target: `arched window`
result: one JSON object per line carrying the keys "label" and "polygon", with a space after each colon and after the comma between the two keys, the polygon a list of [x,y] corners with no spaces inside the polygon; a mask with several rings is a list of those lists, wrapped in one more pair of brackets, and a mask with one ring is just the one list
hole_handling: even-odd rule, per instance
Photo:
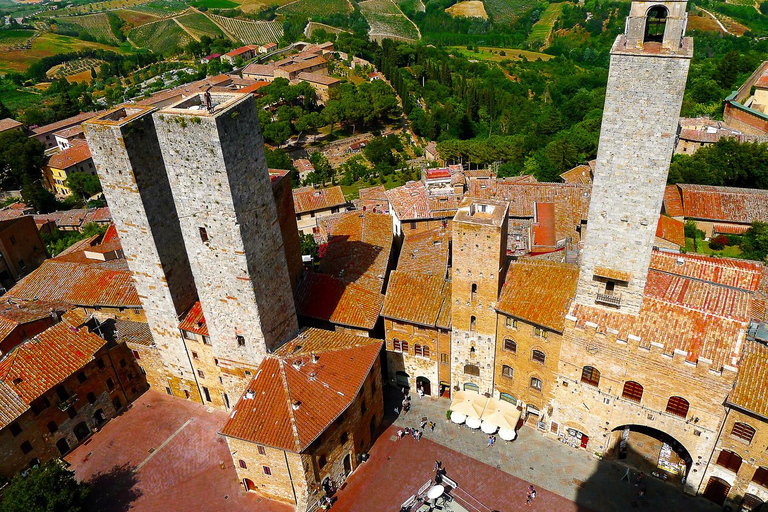
{"label": "arched window", "polygon": [[536,362],[544,364],[546,360],[546,356],[544,352],[539,350],[534,349],[532,352],[532,360]]}
{"label": "arched window", "polygon": [[542,391],[542,381],[539,379],[535,377],[531,377],[530,382],[530,387],[535,390],[538,391]]}
{"label": "arched window", "polygon": [[721,451],[716,462],[717,465],[724,467],[736,473],[738,472],[741,466],[742,462],[742,457],[736,453],[728,450],[721,450]]}
{"label": "arched window", "polygon": [[464,374],[469,375],[475,376],[479,376],[480,374],[480,370],[478,366],[474,365],[465,365],[464,368]]}
{"label": "arched window", "polygon": [[470,331],[474,331],[476,327],[476,318],[475,316],[471,316],[470,319]]}
{"label": "arched window", "polygon": [[502,376],[509,378],[513,378],[513,374],[514,374],[513,368],[507,365],[503,365],[502,368]]}
{"label": "arched window", "polygon": [[744,440],[750,443],[755,435],[755,429],[749,425],[745,423],[740,422],[736,422],[732,428],[731,435]]}
{"label": "arched window", "polygon": [[516,353],[517,349],[517,345],[516,342],[511,339],[505,339],[504,342],[504,350],[514,353]]}
{"label": "arched window", "polygon": [[422,348],[422,353],[423,357],[429,357],[430,355],[430,350],[428,345],[423,345]]}
{"label": "arched window", "polygon": [[474,301],[477,291],[477,284],[473,283],[472,282],[471,289],[471,301]]}
{"label": "arched window", "polygon": [[400,340],[396,339],[393,339],[393,350],[396,351],[402,351],[401,344]]}
{"label": "arched window", "polygon": [[644,387],[636,382],[632,381],[627,381],[624,386],[622,393],[622,397],[629,400],[640,403],[643,393]]}
{"label": "arched window", "polygon": [[649,10],[646,18],[646,22],[644,42],[662,42],[665,29],[667,14],[667,9],[663,6],[654,6]]}
{"label": "arched window", "polygon": [[689,408],[689,402],[685,399],[678,396],[674,396],[669,399],[666,409],[666,412],[675,415],[685,418],[687,416]]}
{"label": "arched window", "polygon": [[766,488],[768,488],[768,468],[764,467],[758,467],[755,471],[751,481]]}
{"label": "arched window", "polygon": [[518,403],[517,402],[516,398],[511,395],[507,393],[500,393],[500,400],[503,401],[516,405]]}
{"label": "arched window", "polygon": [[401,343],[402,352],[407,353],[409,349],[408,342],[404,340]]}
{"label": "arched window", "polygon": [[415,344],[414,347],[414,355],[417,356],[422,356],[422,346],[419,344]]}
{"label": "arched window", "polygon": [[600,377],[600,372],[596,368],[589,366],[585,366],[582,371],[581,382],[597,387],[599,385]]}

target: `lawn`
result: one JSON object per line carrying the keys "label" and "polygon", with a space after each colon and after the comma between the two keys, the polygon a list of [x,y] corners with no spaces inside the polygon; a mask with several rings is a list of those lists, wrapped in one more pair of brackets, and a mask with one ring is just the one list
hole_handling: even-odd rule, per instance
{"label": "lawn", "polygon": [[100,49],[112,51],[119,53],[126,53],[122,48],[91,42],[84,41],[74,37],[51,33],[45,33],[34,40],[31,50],[17,50],[5,51],[0,59],[0,72],[23,72],[33,63],[41,58],[63,53],[74,52],[87,49]]}
{"label": "lawn", "polygon": [[709,247],[709,242],[696,238],[696,248],[694,251],[693,238],[686,238],[686,252],[694,252],[702,254],[713,255],[725,257],[737,258],[741,257],[742,251],[740,247],[736,245],[734,246],[727,246],[723,249],[719,251],[715,251]]}
{"label": "lawn", "polygon": [[13,44],[22,43],[28,39],[34,34],[34,30],[20,29],[10,29],[8,30],[0,30],[0,44],[6,44],[10,45]]}
{"label": "lawn", "polygon": [[528,39],[528,43],[538,43],[548,45],[553,27],[555,23],[561,14],[563,9],[564,3],[553,3],[548,5],[541,17],[534,25]]}
{"label": "lawn", "polygon": [[[524,57],[531,62],[540,58],[545,61],[554,58],[552,55],[531,51],[508,48],[480,47],[478,52],[468,50],[464,47],[453,46],[448,48],[452,53],[461,55],[468,59],[472,59],[485,61],[500,62],[506,60],[521,60]],[[500,55],[502,51],[506,55]]]}

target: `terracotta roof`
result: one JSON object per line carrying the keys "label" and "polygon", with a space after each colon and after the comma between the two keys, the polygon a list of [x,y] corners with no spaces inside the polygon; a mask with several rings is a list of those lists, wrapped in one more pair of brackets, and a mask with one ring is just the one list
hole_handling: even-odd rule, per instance
{"label": "terracotta roof", "polygon": [[655,270],[693,278],[698,280],[749,291],[756,291],[761,281],[761,274],[763,267],[760,263],[746,260],[723,258],[716,258],[704,255],[690,254],[678,254],[656,250],[652,252],[649,268]]}
{"label": "terracotta roof", "polygon": [[246,66],[243,70],[243,75],[273,76],[277,66],[273,64],[259,64],[254,62]]}
{"label": "terracotta roof", "polygon": [[118,319],[115,321],[116,337],[115,341],[118,343],[129,343],[146,346],[154,346],[154,340],[150,328],[146,323]]}
{"label": "terracotta roof", "polygon": [[626,282],[630,282],[632,277],[631,273],[624,271],[617,270],[606,267],[598,266],[594,268],[594,274],[601,277],[608,279]]}
{"label": "terracotta roof", "polygon": [[374,328],[379,316],[384,300],[384,295],[353,283],[347,283],[331,275],[316,273],[306,275],[299,286],[296,298],[297,311],[299,315],[349,327],[365,330],[370,330]]}
{"label": "terracotta roof", "polygon": [[713,232],[719,234],[725,234],[742,235],[751,228],[751,225],[731,225],[715,224],[713,227]]}
{"label": "terracotta roof", "polygon": [[342,82],[338,79],[321,73],[313,72],[301,72],[295,77],[299,80],[328,86],[336,84]]}
{"label": "terracotta roof", "polygon": [[447,218],[453,217],[457,210],[460,198],[453,194],[441,194],[436,197],[431,197],[422,181],[408,182],[403,186],[391,189],[386,192],[387,197],[392,209],[400,221]]}
{"label": "terracotta roof", "polygon": [[97,112],[89,112],[81,113],[75,116],[53,123],[35,128],[32,129],[32,132],[37,135],[45,134],[50,132],[54,132],[83,122],[99,115],[103,113],[103,111]]}
{"label": "terracotta roof", "polygon": [[328,61],[324,58],[320,56],[315,56],[305,60],[298,60],[294,59],[293,63],[287,65],[281,66],[281,69],[289,73],[294,72],[300,72],[305,69],[316,66],[326,64]]}
{"label": "terracotta roof", "polygon": [[765,418],[768,418],[768,370],[768,346],[754,340],[746,340],[743,352],[733,390],[728,398],[727,402]]}
{"label": "terracotta roof", "polygon": [[451,309],[450,285],[443,276],[413,273],[402,271],[393,271],[389,282],[381,316],[420,325],[434,327],[437,323],[441,312],[444,308]]}
{"label": "terracotta roof", "polygon": [[21,416],[25,412],[30,408],[13,389],[13,388],[0,379],[0,430],[6,427]]}
{"label": "terracotta roof", "polygon": [[0,379],[10,386],[21,398],[25,403],[29,404],[76,372],[93,359],[94,355],[106,344],[105,340],[85,329],[78,329],[65,322],[60,322],[17,347],[0,362]]}
{"label": "terracotta roof", "polygon": [[54,133],[54,136],[60,137],[65,139],[69,139],[76,136],[84,134],[84,130],[82,124],[78,124],[58,131]]}
{"label": "terracotta roof", "polygon": [[14,300],[10,298],[0,301],[0,340],[4,339],[16,329],[20,325],[51,317],[52,311],[62,312],[68,309],[60,304],[46,301],[26,301]]}
{"label": "terracotta roof", "polygon": [[756,87],[768,88],[768,71],[765,71],[760,77],[755,84]]}
{"label": "terracotta roof", "polygon": [[292,162],[297,170],[301,173],[312,172],[315,170],[313,164],[307,159],[298,159]]}
{"label": "terracotta roof", "polygon": [[500,296],[497,309],[501,313],[521,319],[527,322],[559,332],[564,330],[565,318],[571,301],[575,294],[579,271],[576,265],[535,260],[522,260],[510,266]]}
{"label": "terracotta roof", "polygon": [[433,169],[427,169],[426,174],[427,179],[432,179],[449,178],[451,175],[449,168],[437,168]]}
{"label": "terracotta roof", "polygon": [[386,203],[387,199],[385,186],[381,185],[376,186],[364,188],[359,189],[359,198],[362,200],[370,200],[383,201]]}
{"label": "terracotta roof", "polygon": [[91,158],[90,150],[86,142],[84,141],[75,143],[69,148],[61,151],[53,155],[48,162],[49,167],[57,169],[66,169],[85,161]]}
{"label": "terracotta roof", "polygon": [[450,253],[451,231],[440,228],[435,228],[411,235],[405,238],[400,253],[397,269],[404,272],[436,275],[443,278],[447,276],[448,270],[448,264]]}
{"label": "terracotta roof", "polygon": [[698,185],[678,184],[677,187],[681,190],[684,215],[688,218],[726,222],[749,223],[756,221],[768,221],[768,190],[764,190]]}
{"label": "terracotta roof", "polygon": [[[277,353],[265,358],[221,431],[223,435],[298,453],[308,448],[354,401],[379,356],[383,342],[379,340],[317,329],[308,329],[279,349]],[[313,359],[313,353],[318,358],[316,363]]]}
{"label": "terracotta roof", "polygon": [[681,221],[665,215],[660,215],[659,220],[657,225],[656,236],[679,246],[684,247],[685,243],[684,223]]}
{"label": "terracotta roof", "polygon": [[590,162],[590,163],[577,166],[559,175],[564,183],[570,183],[586,185],[590,185],[593,181],[594,165],[594,161]]}
{"label": "terracotta roof", "polygon": [[536,222],[532,225],[533,239],[532,246],[545,247],[555,247],[557,240],[555,223],[556,219],[554,203],[536,203]]}
{"label": "terracotta roof", "polygon": [[296,213],[299,214],[342,206],[347,204],[340,186],[335,186],[322,189],[316,189],[310,186],[293,190],[294,205]]}
{"label": "terracotta roof", "polygon": [[197,301],[184,315],[179,325],[179,329],[205,336],[209,336],[206,322],[200,301]]}
{"label": "terracotta roof", "polygon": [[0,132],[2,132],[23,126],[24,125],[20,122],[10,118],[0,119]]}
{"label": "terracotta roof", "polygon": [[676,185],[668,185],[665,189],[663,204],[665,213],[671,217],[683,217],[684,213],[681,194],[680,191]]}
{"label": "terracotta roof", "polygon": [[235,57],[241,55],[250,51],[252,52],[258,50],[258,45],[246,45],[230,51],[223,55],[230,57]]}

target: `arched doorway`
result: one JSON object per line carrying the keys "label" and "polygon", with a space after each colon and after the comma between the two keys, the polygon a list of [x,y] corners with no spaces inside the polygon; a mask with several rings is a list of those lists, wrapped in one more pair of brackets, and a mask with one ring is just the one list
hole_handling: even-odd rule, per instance
{"label": "arched doorway", "polygon": [[740,507],[739,512],[759,512],[765,503],[758,497],[752,494],[745,494]]}
{"label": "arched doorway", "polygon": [[668,12],[665,6],[658,5],[649,9],[646,19],[646,25],[645,29],[644,42],[662,42],[664,34]]}
{"label": "arched doorway", "polygon": [[94,422],[97,426],[101,426],[106,420],[102,409],[98,409],[94,414],[93,416]]}
{"label": "arched doorway", "polygon": [[243,478],[243,483],[244,487],[247,492],[253,492],[257,491],[257,488],[253,481],[247,478],[245,478],[244,480]]}
{"label": "arched doorway", "polygon": [[352,469],[351,464],[351,456],[349,453],[344,457],[343,462],[344,472],[345,476],[348,476],[351,472]]}
{"label": "arched doorway", "polygon": [[66,438],[61,438],[56,442],[56,446],[62,456],[68,453],[70,449],[69,444]]}
{"label": "arched doorway", "polygon": [[78,441],[82,441],[86,439],[91,433],[90,429],[85,422],[80,422],[74,427],[73,432],[76,437]]}
{"label": "arched doorway", "polygon": [[424,394],[427,395],[431,395],[431,384],[429,379],[425,377],[421,376],[419,376],[416,380],[418,389],[419,385],[422,389]]}
{"label": "arched doorway", "polygon": [[614,459],[639,470],[647,472],[658,471],[666,473],[672,482],[683,483],[691,468],[693,460],[687,449],[673,437],[665,432],[643,425],[623,425],[612,430],[612,454]]}
{"label": "arched doorway", "polygon": [[725,480],[714,476],[710,477],[709,481],[704,492],[704,497],[720,506],[724,504],[731,487]]}

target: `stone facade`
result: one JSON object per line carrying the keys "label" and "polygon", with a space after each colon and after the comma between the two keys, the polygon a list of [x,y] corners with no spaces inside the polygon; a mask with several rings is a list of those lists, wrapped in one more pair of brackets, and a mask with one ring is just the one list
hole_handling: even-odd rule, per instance
{"label": "stone facade", "polygon": [[209,337],[188,331],[181,331],[193,367],[203,403],[222,409],[229,409],[231,405],[229,396],[226,391],[220,378],[222,374]]}
{"label": "stone facade", "polygon": [[[678,122],[693,46],[691,38],[681,39],[679,21],[685,17],[685,2],[633,2],[626,36],[619,36],[613,46],[589,214],[589,227],[582,256],[580,277],[576,299],[578,303],[606,305],[637,314],[642,301],[659,212],[661,208],[669,165],[674,148]],[[650,6],[663,5],[671,11],[662,51],[651,45],[659,43],[638,43],[638,30],[644,30],[644,14]]]}
{"label": "stone facade", "polygon": [[182,233],[216,356],[222,368],[223,384],[229,396],[239,396],[245,385],[242,368],[255,368],[266,353],[280,345],[297,327],[297,323],[290,279],[263,149],[263,140],[258,124],[257,108],[252,97],[233,94],[215,93],[212,99],[214,106],[211,114],[206,111],[203,95],[192,96],[154,114],[161,149],[181,223]]}
{"label": "stone facade", "polygon": [[[451,334],[449,330],[432,327],[418,326],[410,323],[384,318],[385,329],[388,379],[391,385],[397,387],[410,387],[412,392],[416,392],[417,384],[421,383],[426,395],[439,396],[442,387],[449,389],[451,384],[449,366],[451,350],[450,338]],[[423,347],[429,347],[426,357]],[[403,342],[407,342],[407,348],[403,347]],[[416,345],[420,348],[417,356]],[[394,340],[399,341],[396,348]]]}
{"label": "stone facade", "polygon": [[287,171],[270,171],[272,186],[283,245],[284,252],[293,293],[295,295],[303,270],[301,243],[297,226],[290,176]]}
{"label": "stone facade", "polygon": [[84,128],[105,196],[109,205],[136,288],[142,302],[142,308],[167,372],[167,385],[175,395],[183,397],[190,393],[199,400],[192,368],[178,329],[178,317],[191,306],[196,297],[195,284],[182,237],[177,211],[174,204],[152,116],[153,109],[144,107],[119,107],[85,124]]}
{"label": "stone facade", "polygon": [[461,205],[453,221],[452,242],[452,283],[451,382],[454,388],[465,389],[475,389],[482,393],[493,393],[496,344],[496,331],[497,315],[495,310],[506,266],[507,218],[508,205],[504,202],[490,200],[466,199]]}

